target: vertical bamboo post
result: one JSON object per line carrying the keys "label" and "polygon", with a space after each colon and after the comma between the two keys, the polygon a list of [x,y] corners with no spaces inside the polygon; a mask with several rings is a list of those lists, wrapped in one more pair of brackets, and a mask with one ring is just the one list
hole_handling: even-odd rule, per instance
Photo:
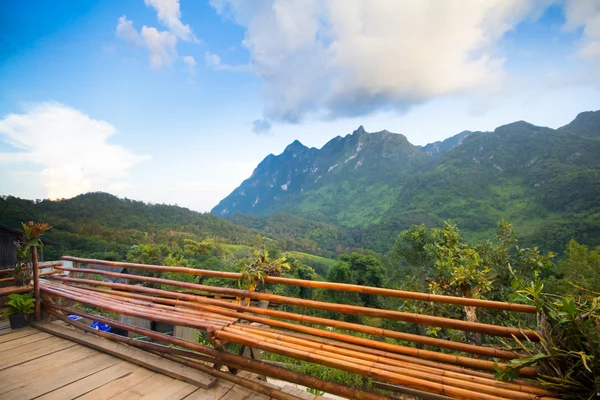
{"label": "vertical bamboo post", "polygon": [[32,247],[32,258],[33,280],[33,285],[35,304],[35,320],[41,320],[40,296],[39,275],[38,258],[37,251],[36,247]]}

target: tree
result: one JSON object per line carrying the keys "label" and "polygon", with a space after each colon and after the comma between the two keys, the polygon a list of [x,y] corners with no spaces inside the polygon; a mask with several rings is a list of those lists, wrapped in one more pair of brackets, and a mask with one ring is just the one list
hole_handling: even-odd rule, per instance
{"label": "tree", "polygon": [[193,254],[194,256],[198,257],[202,257],[206,256],[215,249],[216,245],[215,243],[215,239],[211,238],[207,238],[200,242],[189,239],[184,239],[184,250],[189,252]]}
{"label": "tree", "polygon": [[559,270],[563,275],[564,279],[573,284],[596,293],[600,292],[600,246],[590,250],[586,245],[580,244],[573,239],[567,244],[567,258],[558,263]]}
{"label": "tree", "polygon": [[[386,286],[385,270],[378,259],[371,255],[367,255],[358,253],[340,255],[340,262],[331,268],[327,276],[327,280],[333,282],[347,283],[367,286],[382,287]],[[358,295],[359,303],[367,307],[382,308],[381,297],[362,293]],[[333,297],[342,296],[342,300],[347,300],[353,297],[345,292],[341,292]]]}
{"label": "tree", "polygon": [[[413,226],[400,234],[393,253],[400,256],[409,265],[430,271],[430,276],[423,277],[429,284],[429,289],[435,293],[473,298],[493,297],[506,301],[510,290],[510,285],[515,276],[530,278],[552,267],[553,253],[543,253],[537,248],[520,248],[511,224],[501,220],[498,225],[498,234],[495,241],[484,241],[471,246],[463,242],[458,227],[450,222],[445,222],[444,227],[428,229],[424,225]],[[478,319],[475,307],[463,307],[464,316],[467,321],[476,322]],[[481,339],[480,335],[470,335],[470,340],[478,344]]]}
{"label": "tree", "polygon": [[29,222],[21,224],[24,232],[23,239],[15,242],[17,263],[13,272],[13,274],[15,285],[20,286],[28,284],[31,279],[31,270],[26,266],[32,264],[32,255],[35,249],[44,246],[41,240],[41,236],[52,227],[45,223],[35,223],[32,221]]}

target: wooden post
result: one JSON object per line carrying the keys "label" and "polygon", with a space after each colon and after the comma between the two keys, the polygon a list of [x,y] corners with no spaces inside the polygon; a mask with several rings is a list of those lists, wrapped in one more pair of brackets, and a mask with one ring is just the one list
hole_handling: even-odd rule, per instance
{"label": "wooden post", "polygon": [[38,258],[37,254],[37,250],[34,246],[32,249],[32,258],[33,280],[34,293],[35,305],[35,320],[41,320],[41,310],[40,303],[41,299],[40,296],[39,275]]}

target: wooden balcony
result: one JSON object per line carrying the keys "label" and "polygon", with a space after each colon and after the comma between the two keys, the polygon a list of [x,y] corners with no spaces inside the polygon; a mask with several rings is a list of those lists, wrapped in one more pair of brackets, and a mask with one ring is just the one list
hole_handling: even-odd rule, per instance
{"label": "wooden balcony", "polygon": [[[304,310],[318,310],[462,331],[487,337],[535,341],[540,340],[533,328],[503,326],[444,317],[302,299],[227,287],[216,287],[125,272],[177,273],[237,280],[241,274],[185,268],[124,263],[64,257],[71,265],[56,264],[35,284],[44,315],[26,331],[8,334],[0,343],[1,354],[14,354],[15,360],[0,372],[0,396],[13,390],[34,390],[26,396],[37,397],[67,387],[78,388],[82,379],[93,382],[116,365],[135,364],[136,373],[159,374],[160,388],[168,391],[156,398],[273,399],[289,400],[316,399],[304,389],[310,388],[343,398],[373,400],[395,399],[398,393],[431,400],[464,399],[499,400],[503,399],[532,400],[536,399],[555,400],[555,396],[538,386],[533,379],[537,372],[534,368],[522,368],[519,378],[511,382],[497,381],[493,376],[495,369],[505,367],[508,360],[523,356],[512,349],[500,348],[493,339],[485,346],[442,339],[311,315]],[[454,297],[327,282],[319,282],[268,276],[264,283],[327,289],[465,307],[474,307],[514,313],[535,314],[535,307],[519,304]],[[373,380],[377,391],[351,387],[307,375],[260,360],[263,353],[270,353],[339,370]],[[31,371],[40,360],[55,359],[61,351],[67,360],[72,348],[74,364],[88,365],[88,358],[107,360],[105,369],[85,375],[83,368],[64,374],[62,368],[48,369],[48,379],[10,371],[30,363]],[[142,385],[116,398],[153,398],[155,392]],[[91,320],[108,324],[115,329],[109,333],[89,328]],[[191,331],[204,333],[211,343],[199,343]],[[27,381],[20,389],[11,382],[18,376]],[[61,349],[46,354],[44,342]],[[300,386],[273,387],[273,380]],[[239,355],[230,352],[229,345],[242,346]],[[174,327],[171,331],[158,329],[158,324]],[[52,375],[62,383],[55,388]],[[97,386],[111,385],[115,378]],[[74,322],[73,315],[83,319]],[[65,370],[73,367],[67,362]],[[147,382],[153,387],[155,379]]]}

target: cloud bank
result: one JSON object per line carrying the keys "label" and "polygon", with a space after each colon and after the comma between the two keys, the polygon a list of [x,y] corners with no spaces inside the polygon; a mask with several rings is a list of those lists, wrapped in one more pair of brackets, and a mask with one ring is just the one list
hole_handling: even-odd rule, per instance
{"label": "cloud bank", "polygon": [[[476,90],[493,90],[499,86],[503,75],[503,58],[495,54],[495,46],[505,33],[529,15],[535,7],[534,0],[490,0],[466,3],[461,0],[430,1],[424,0],[403,1],[337,0],[268,0],[257,2],[238,0],[212,0],[211,5],[223,16],[246,28],[243,44],[251,54],[250,69],[262,79],[266,118],[296,123],[309,113],[328,118],[364,115],[380,109],[402,109],[441,96]],[[218,65],[220,60],[212,59],[213,64]]]}
{"label": "cloud bank", "polygon": [[0,165],[8,166],[22,164],[33,167],[42,166],[41,178],[48,198],[68,198],[90,191],[101,191],[118,192],[131,184],[126,179],[130,168],[150,157],[135,154],[121,146],[108,143],[108,139],[117,134],[116,127],[106,122],[93,119],[77,110],[58,103],[40,103],[21,114],[9,114],[0,121],[0,135],[11,145],[20,151],[12,153],[0,153]]}

